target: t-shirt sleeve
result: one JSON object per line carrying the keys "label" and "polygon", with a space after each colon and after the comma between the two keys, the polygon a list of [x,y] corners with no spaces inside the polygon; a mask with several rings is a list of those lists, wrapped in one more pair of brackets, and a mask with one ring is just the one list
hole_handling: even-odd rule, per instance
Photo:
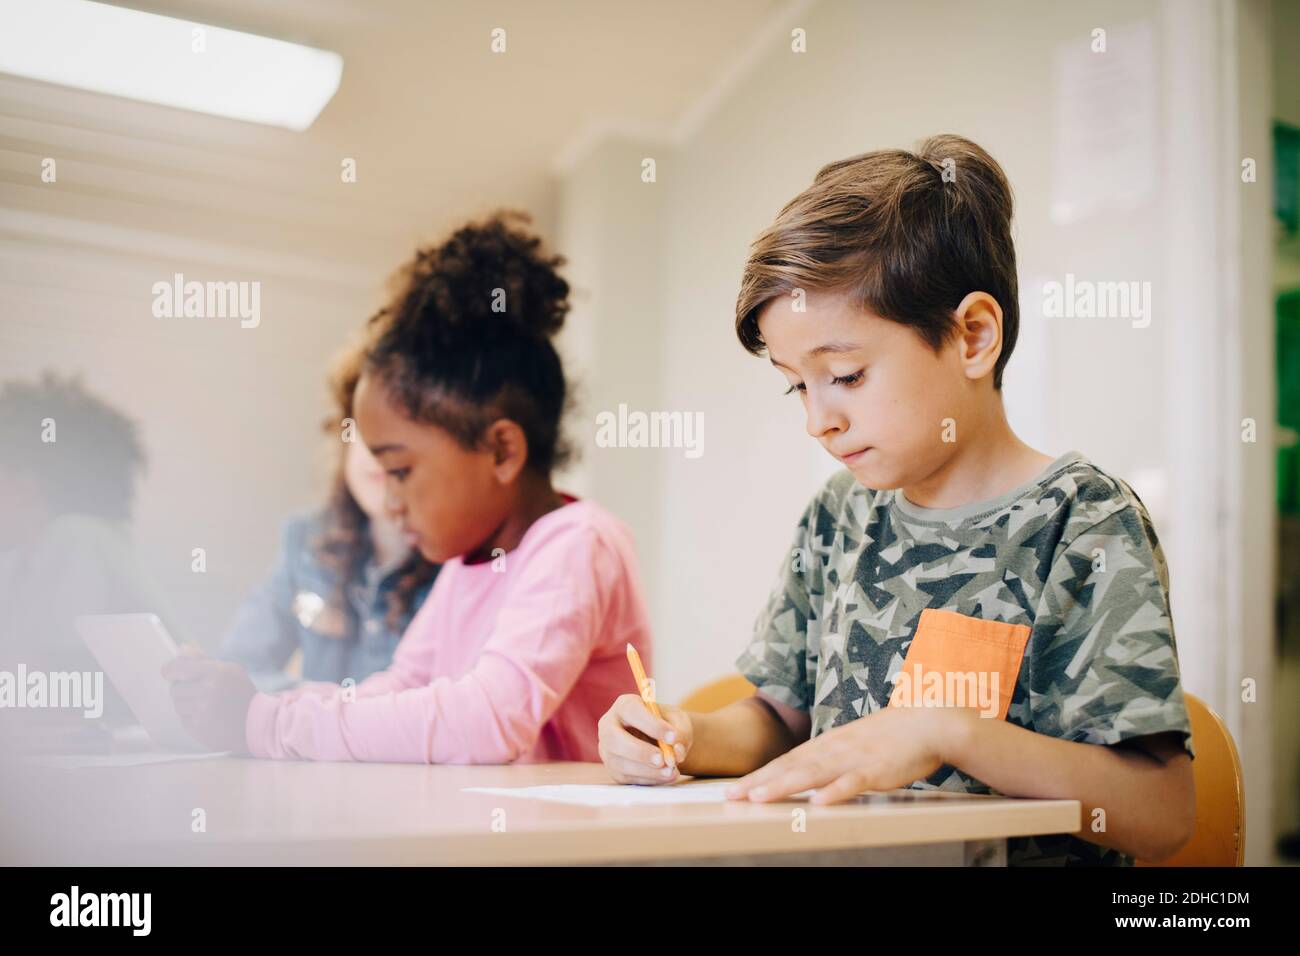
{"label": "t-shirt sleeve", "polygon": [[1168,576],[1164,558],[1149,520],[1140,505],[1128,504],[1074,536],[1053,562],[1041,596],[1031,636],[1027,671],[1033,730],[1072,741],[1110,745],[1134,738],[1172,731],[1180,733],[1186,753],[1195,757],[1182,686],[1168,599]]}
{"label": "t-shirt sleeve", "polygon": [[814,545],[818,504],[816,498],[802,516],[787,552],[783,557],[778,575],[765,606],[757,619],[751,641],[736,661],[736,665],[741,674],[763,694],[777,702],[804,712],[811,711],[813,692],[808,682],[810,637],[812,631],[812,650],[816,651],[816,630],[821,598],[821,555]]}

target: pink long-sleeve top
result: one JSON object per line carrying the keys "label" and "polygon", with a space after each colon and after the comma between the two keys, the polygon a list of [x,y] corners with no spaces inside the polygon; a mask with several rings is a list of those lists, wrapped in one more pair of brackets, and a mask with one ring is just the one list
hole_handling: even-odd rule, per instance
{"label": "pink long-sleeve top", "polygon": [[622,522],[592,501],[572,501],[534,521],[517,548],[497,560],[467,565],[457,557],[444,565],[427,600],[412,620],[397,648],[392,665],[350,689],[327,683],[308,683],[281,694],[256,694],[249,705],[245,726],[247,747],[258,758],[481,764],[559,760],[598,761],[597,721],[619,694],[637,692],[624,649],[631,642],[651,668],[651,635],[631,534]]}

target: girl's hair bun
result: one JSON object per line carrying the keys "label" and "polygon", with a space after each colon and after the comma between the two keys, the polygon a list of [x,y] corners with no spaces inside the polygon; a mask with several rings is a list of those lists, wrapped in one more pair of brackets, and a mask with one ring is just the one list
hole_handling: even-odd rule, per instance
{"label": "girl's hair bun", "polygon": [[548,338],[560,331],[569,310],[569,285],[556,271],[565,263],[562,256],[546,254],[541,239],[522,228],[531,224],[531,218],[523,212],[501,211],[482,221],[461,227],[439,245],[421,248],[398,276],[402,289],[391,311],[393,321],[408,325],[428,347],[447,349],[471,348],[510,335]]}

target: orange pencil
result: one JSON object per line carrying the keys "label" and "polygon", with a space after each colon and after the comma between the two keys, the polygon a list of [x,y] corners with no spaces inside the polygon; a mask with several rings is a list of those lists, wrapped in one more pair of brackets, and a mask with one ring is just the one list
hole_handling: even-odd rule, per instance
{"label": "orange pencil", "polygon": [[[650,711],[656,718],[663,719],[654,697],[654,689],[644,670],[640,657],[634,646],[628,642],[627,647],[627,656],[640,695]],[[675,754],[672,747],[661,740],[657,742],[665,761],[666,766],[675,766],[676,762]]]}

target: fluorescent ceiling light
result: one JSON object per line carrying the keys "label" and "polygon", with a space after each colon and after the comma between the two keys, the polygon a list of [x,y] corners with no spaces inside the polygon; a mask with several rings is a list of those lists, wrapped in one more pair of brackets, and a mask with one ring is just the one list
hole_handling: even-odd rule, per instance
{"label": "fluorescent ceiling light", "polygon": [[256,35],[84,0],[0,0],[0,72],[142,101],[302,131],[309,127],[337,91],[342,73],[342,58],[335,53]]}

